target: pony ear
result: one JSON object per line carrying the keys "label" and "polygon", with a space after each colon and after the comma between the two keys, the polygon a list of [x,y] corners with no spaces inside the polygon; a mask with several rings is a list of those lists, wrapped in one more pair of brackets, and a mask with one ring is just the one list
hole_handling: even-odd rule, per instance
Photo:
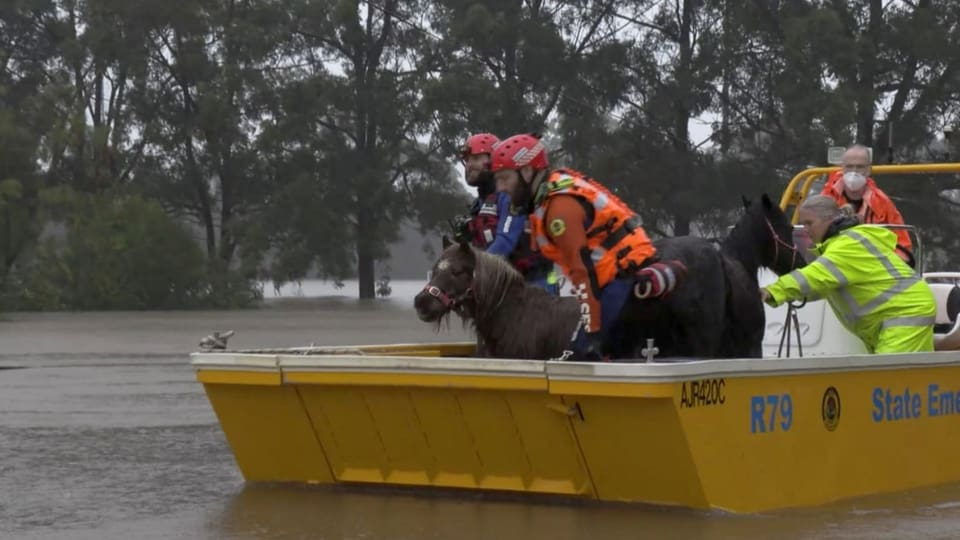
{"label": "pony ear", "polygon": [[446,234],[442,234],[442,249],[445,250],[453,244],[452,242]]}
{"label": "pony ear", "polygon": [[741,197],[743,204],[744,208],[746,209],[750,208],[751,205],[751,201],[744,196],[742,194]]}
{"label": "pony ear", "polygon": [[462,238],[460,238],[458,243],[461,250],[469,252],[470,250],[470,244],[469,240]]}

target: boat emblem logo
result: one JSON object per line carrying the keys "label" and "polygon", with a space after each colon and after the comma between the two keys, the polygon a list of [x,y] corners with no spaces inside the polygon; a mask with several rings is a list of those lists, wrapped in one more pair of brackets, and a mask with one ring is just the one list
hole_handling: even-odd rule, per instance
{"label": "boat emblem logo", "polygon": [[822,417],[825,428],[829,431],[834,431],[839,422],[841,411],[841,404],[839,395],[836,389],[831,386],[825,392],[822,401]]}

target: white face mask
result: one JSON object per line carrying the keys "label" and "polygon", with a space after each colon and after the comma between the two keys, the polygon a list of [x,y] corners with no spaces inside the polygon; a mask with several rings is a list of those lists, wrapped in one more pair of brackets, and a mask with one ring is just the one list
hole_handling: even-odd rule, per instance
{"label": "white face mask", "polygon": [[848,171],[843,174],[843,181],[846,188],[854,192],[860,191],[866,184],[866,176],[861,173],[853,171]]}

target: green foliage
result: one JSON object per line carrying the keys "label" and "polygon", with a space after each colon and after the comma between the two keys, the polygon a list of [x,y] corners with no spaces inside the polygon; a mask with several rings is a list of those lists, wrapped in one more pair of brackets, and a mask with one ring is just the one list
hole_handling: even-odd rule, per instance
{"label": "green foliage", "polygon": [[170,219],[156,203],[136,197],[95,196],[60,192],[50,197],[51,207],[67,218],[62,224],[64,233],[46,239],[40,247],[33,262],[21,278],[18,308],[34,310],[96,310],[129,309],[134,310],[203,307],[244,307],[259,299],[259,293],[250,282],[222,267],[207,267],[202,251],[186,229]]}
{"label": "green foliage", "polygon": [[[418,223],[423,232],[436,231],[467,205],[454,152],[469,132],[490,131],[502,136],[542,129],[553,164],[577,167],[608,185],[640,212],[653,235],[721,230],[743,195],[778,194],[789,177],[807,166],[823,164],[827,146],[860,142],[874,146],[876,156],[911,162],[946,159],[941,131],[960,121],[960,4],[951,0],[904,2],[793,0],[788,2],[551,0],[522,3],[495,0],[298,0],[270,1],[18,0],[0,4],[0,144],[0,286],[28,308],[244,305],[257,299],[252,276],[283,282],[315,275],[339,280],[357,274],[363,297],[375,296],[375,265],[383,262],[402,222]],[[960,213],[948,179],[915,178],[880,182],[901,206],[906,219],[930,231],[930,249],[946,264],[960,264],[960,238],[950,233]],[[64,233],[37,245],[38,234],[58,222]],[[704,141],[695,126],[705,117],[713,133]],[[173,223],[191,223],[199,229],[196,239]],[[156,261],[143,245],[159,248]],[[893,125],[893,149],[886,148]]]}

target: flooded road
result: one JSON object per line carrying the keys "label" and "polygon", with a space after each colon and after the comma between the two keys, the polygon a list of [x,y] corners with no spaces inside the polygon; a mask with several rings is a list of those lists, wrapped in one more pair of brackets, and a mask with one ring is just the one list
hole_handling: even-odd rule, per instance
{"label": "flooded road", "polygon": [[216,312],[9,314],[0,318],[0,369],[0,382],[0,538],[5,540],[166,539],[364,539],[368,540],[461,539],[548,540],[600,538],[755,539],[943,539],[960,537],[960,486],[873,498],[822,508],[749,516],[611,505],[492,499],[469,495],[437,496],[244,484],[213,413],[186,357],[202,337],[214,330],[236,329],[230,347],[271,347],[468,339],[457,323],[439,335],[418,320],[405,303],[333,301],[279,302],[264,310]]}

